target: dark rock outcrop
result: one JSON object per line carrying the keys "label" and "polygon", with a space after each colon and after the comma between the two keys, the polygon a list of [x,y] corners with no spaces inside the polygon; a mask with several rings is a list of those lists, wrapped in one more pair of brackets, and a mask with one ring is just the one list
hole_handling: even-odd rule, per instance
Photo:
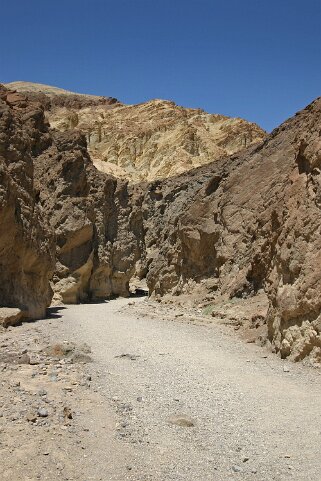
{"label": "dark rock outcrop", "polygon": [[320,264],[321,240],[320,232],[321,218],[321,100],[319,99],[278,128],[260,145],[177,178],[152,184],[144,196],[143,206],[146,219],[146,265],[148,269],[147,278],[151,293],[156,296],[190,294],[200,291],[207,299],[246,297],[265,289],[269,298],[269,308],[267,320],[269,338],[275,350],[285,357],[290,355],[296,361],[310,354],[316,358],[321,357],[321,298],[320,294],[321,274]]}
{"label": "dark rock outcrop", "polygon": [[27,102],[24,96],[10,92],[0,86],[0,244],[0,306],[20,309],[24,317],[31,317],[35,318],[43,316],[51,300],[51,293],[49,282],[54,266],[54,243],[53,232],[48,225],[41,207],[38,203],[33,181],[34,171],[33,161],[38,152],[50,143],[50,139],[46,132],[46,127],[43,121],[44,116],[43,109],[39,104],[31,104]]}
{"label": "dark rock outcrop", "polygon": [[87,151],[86,140],[79,132],[73,131],[62,133],[51,130],[46,122],[43,106],[19,93],[9,91],[1,86],[0,123],[0,160],[1,164],[0,193],[1,208],[0,213],[0,258],[2,279],[0,293],[0,306],[20,308],[27,317],[39,317],[45,315],[45,309],[50,303],[53,295],[49,282],[51,278],[56,300],[75,302],[97,299],[104,299],[112,295],[129,295],[129,281],[135,270],[135,265],[140,255],[142,239],[139,202],[136,207],[135,196],[129,194],[127,184],[98,171],[93,165]]}
{"label": "dark rock outcrop", "polygon": [[50,147],[37,157],[35,164],[35,183],[39,193],[40,203],[48,215],[49,221],[56,234],[56,269],[53,281],[53,288],[56,294],[56,299],[68,303],[107,298],[112,295],[121,295],[125,296],[129,294],[129,281],[134,272],[135,264],[140,255],[141,233],[132,228],[132,220],[135,216],[135,203],[129,194],[126,182],[118,182],[113,178],[96,170],[91,161],[86,148],[86,139],[78,132],[73,131],[65,133],[52,132],[53,141]]}

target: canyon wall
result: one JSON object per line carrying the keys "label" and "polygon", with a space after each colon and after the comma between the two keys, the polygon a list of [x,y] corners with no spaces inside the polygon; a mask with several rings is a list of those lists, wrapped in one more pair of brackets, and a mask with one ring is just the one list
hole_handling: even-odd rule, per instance
{"label": "canyon wall", "polygon": [[[14,318],[28,317],[37,318],[45,315],[45,309],[50,303],[52,295],[49,282],[54,269],[54,234],[48,223],[47,218],[39,204],[34,186],[34,168],[33,161],[39,150],[47,147],[50,142],[45,125],[42,121],[44,114],[43,109],[40,105],[27,103],[23,96],[8,91],[0,86],[0,245],[0,306],[7,308],[16,308],[22,312]],[[1,323],[6,324],[5,318]],[[10,309],[8,315],[10,319]]]}
{"label": "canyon wall", "polygon": [[67,133],[54,132],[52,145],[35,160],[35,182],[40,194],[40,201],[56,234],[56,268],[53,280],[53,288],[55,292],[55,300],[70,303],[92,300],[105,299],[112,295],[121,295],[125,296],[129,294],[129,281],[134,273],[135,264],[140,256],[140,246],[143,235],[134,229],[134,220],[137,213],[134,196],[129,196],[127,182],[120,181],[100,172],[93,166],[87,151],[85,137],[78,132],[71,131]]}
{"label": "canyon wall", "polygon": [[321,305],[320,286],[321,212],[320,207],[321,183],[321,100],[318,99],[294,117],[280,126],[262,143],[243,152],[175,178],[152,184],[144,195],[143,207],[146,215],[146,264],[148,268],[147,278],[151,294],[156,296],[181,295],[188,294],[190,298],[215,299],[253,296],[264,288],[269,298],[269,308],[267,318],[268,336],[274,350],[282,356],[299,360],[309,355],[319,359],[321,352]]}
{"label": "canyon wall", "polygon": [[129,295],[129,281],[135,271],[135,265],[140,256],[143,235],[141,231],[139,200],[129,194],[127,182],[115,179],[97,170],[93,165],[88,153],[85,137],[77,131],[63,132],[53,131],[46,122],[43,105],[36,100],[31,100],[22,94],[13,92],[1,87],[0,135],[1,191],[0,221],[1,225],[0,248],[1,273],[0,306],[20,309],[25,317],[43,317],[52,299],[72,303],[90,300],[105,299],[112,295]]}
{"label": "canyon wall", "polygon": [[[283,357],[300,360],[308,356],[321,361],[321,271],[320,267],[321,183],[321,99],[317,100],[283,124],[260,143],[251,145],[239,152],[167,179],[132,184],[97,170],[88,152],[86,136],[75,128],[63,131],[50,128],[45,117],[44,107],[35,99],[0,88],[1,229],[0,247],[1,276],[0,303],[2,307],[20,308],[27,316],[40,317],[51,300],[50,278],[56,301],[75,302],[107,298],[112,295],[128,295],[130,279],[146,277],[152,297],[170,299],[178,298],[216,303],[223,299],[245,298],[265,291],[270,301],[266,319],[268,339],[273,349]],[[113,100],[106,100],[113,111]],[[100,98],[87,101],[101,102]]]}

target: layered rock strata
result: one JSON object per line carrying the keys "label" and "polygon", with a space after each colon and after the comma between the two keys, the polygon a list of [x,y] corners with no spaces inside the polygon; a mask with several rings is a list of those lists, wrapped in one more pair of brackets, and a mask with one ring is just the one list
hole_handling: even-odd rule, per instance
{"label": "layered rock strata", "polygon": [[166,178],[176,175],[238,151],[265,138],[266,133],[255,124],[242,119],[207,113],[200,109],[191,109],[178,106],[173,102],[161,100],[155,100],[135,105],[125,105],[112,98],[76,94],[44,85],[25,82],[13,82],[10,87],[23,92],[32,100],[37,99],[45,105],[47,118],[52,127],[63,132],[76,129],[82,132],[86,138],[90,155],[97,169],[109,174],[135,182]]}

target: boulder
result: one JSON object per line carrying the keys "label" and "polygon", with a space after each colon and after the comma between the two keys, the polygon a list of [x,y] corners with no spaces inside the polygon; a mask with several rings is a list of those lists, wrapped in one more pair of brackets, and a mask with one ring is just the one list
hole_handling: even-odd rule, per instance
{"label": "boulder", "polygon": [[1,307],[0,310],[0,326],[4,327],[6,328],[10,326],[14,326],[20,322],[23,317],[23,313],[20,309],[16,308]]}

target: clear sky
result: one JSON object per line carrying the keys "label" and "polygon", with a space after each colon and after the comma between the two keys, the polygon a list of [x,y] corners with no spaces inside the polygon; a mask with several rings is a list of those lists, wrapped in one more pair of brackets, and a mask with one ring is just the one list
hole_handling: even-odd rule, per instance
{"label": "clear sky", "polygon": [[126,103],[136,103],[155,98],[170,99],[181,105],[202,108],[210,112],[242,117],[256,122],[269,131],[321,94],[321,0],[59,0],[3,0],[1,4],[0,55],[0,82],[24,80],[49,84],[75,91],[116,97]]}

